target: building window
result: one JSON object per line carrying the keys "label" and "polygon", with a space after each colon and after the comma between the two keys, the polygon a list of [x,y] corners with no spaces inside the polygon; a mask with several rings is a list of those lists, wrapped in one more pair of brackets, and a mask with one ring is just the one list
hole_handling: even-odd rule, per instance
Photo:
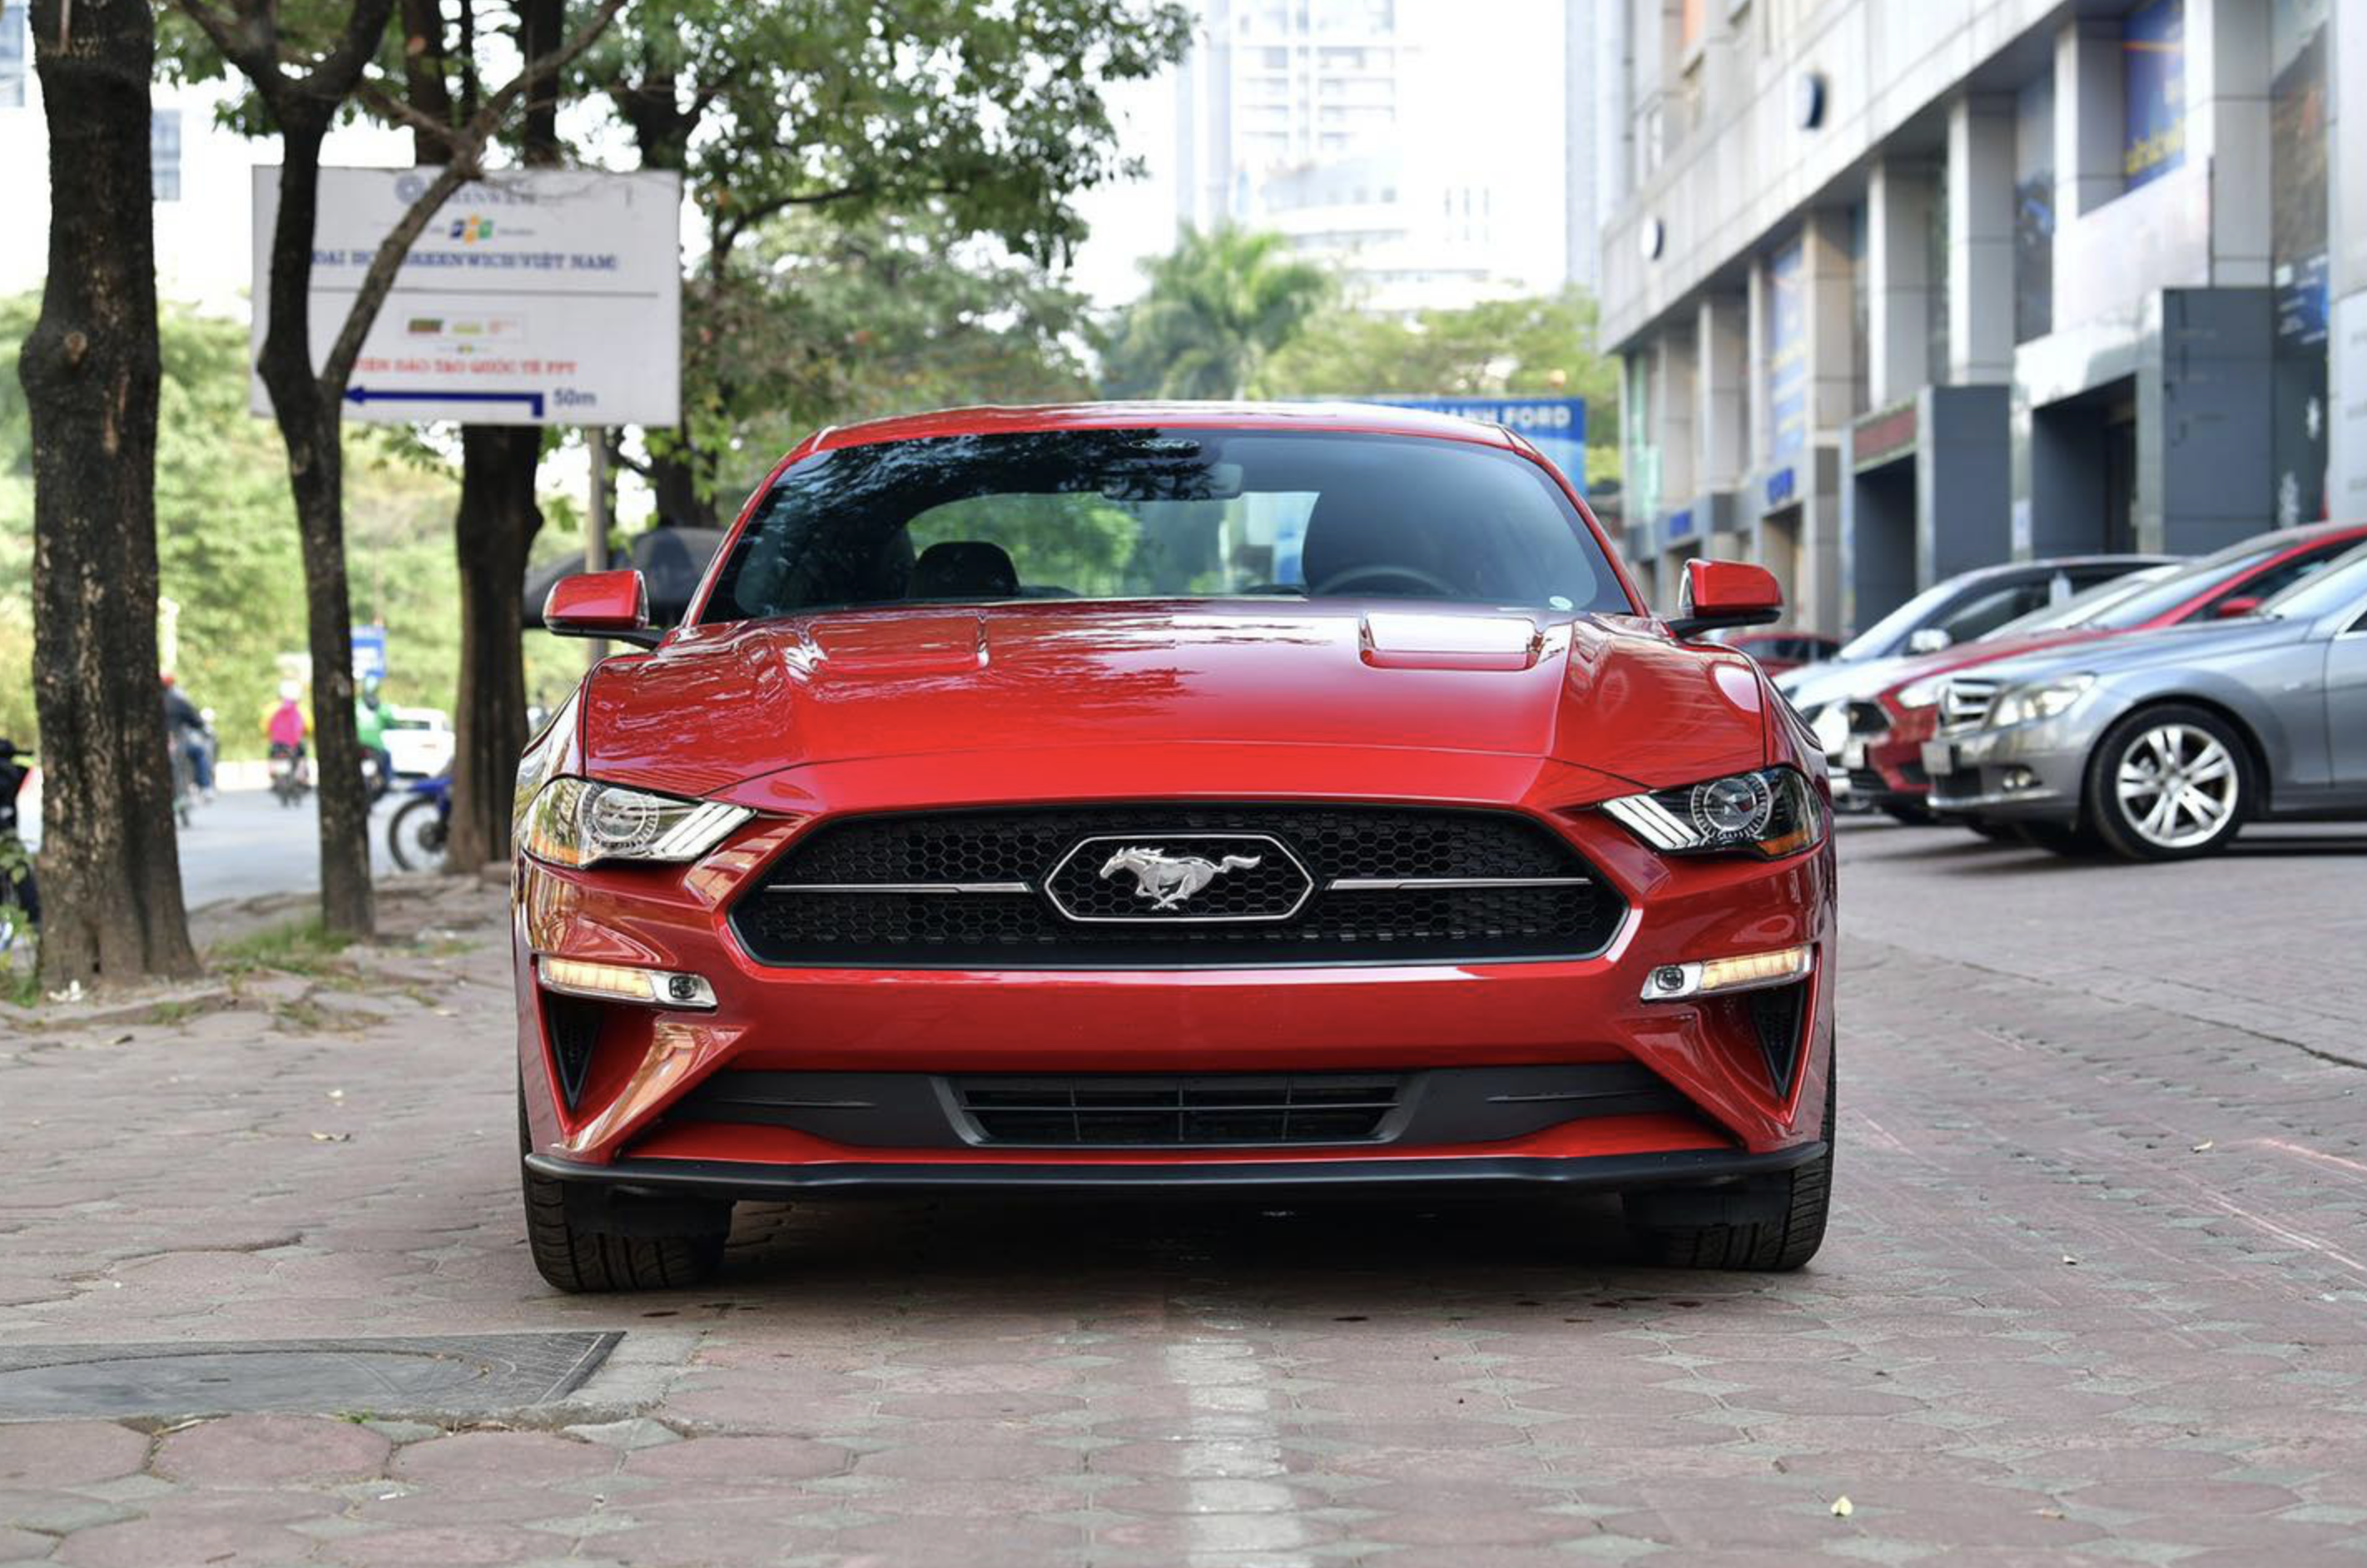
{"label": "building window", "polygon": [[152,195],[155,201],[178,201],[181,198],[181,164],[182,143],[181,110],[174,109],[158,109],[152,112],[151,138]]}
{"label": "building window", "polygon": [[2124,173],[2132,190],[2182,167],[2186,136],[2183,0],[2150,0],[2129,12],[2123,24]]}

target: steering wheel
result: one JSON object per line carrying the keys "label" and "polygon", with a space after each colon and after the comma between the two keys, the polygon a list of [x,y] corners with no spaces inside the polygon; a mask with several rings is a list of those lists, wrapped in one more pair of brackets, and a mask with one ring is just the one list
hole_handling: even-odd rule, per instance
{"label": "steering wheel", "polygon": [[1374,563],[1345,569],[1309,589],[1310,596],[1329,596],[1346,592],[1353,586],[1375,581],[1410,583],[1426,591],[1422,597],[1434,597],[1453,599],[1468,597],[1464,590],[1438,576],[1421,569],[1399,564]]}

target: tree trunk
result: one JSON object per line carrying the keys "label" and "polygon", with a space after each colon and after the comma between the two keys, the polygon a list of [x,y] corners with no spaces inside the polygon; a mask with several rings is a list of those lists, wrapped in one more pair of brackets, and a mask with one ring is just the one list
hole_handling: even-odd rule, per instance
{"label": "tree trunk", "polygon": [[645,473],[652,491],[656,515],[663,524],[672,527],[710,528],[719,526],[714,494],[701,492],[699,455],[685,446],[677,455],[651,456]]}
{"label": "tree trunk", "polygon": [[343,539],[341,426],[337,398],[316,377],[311,362],[308,310],[322,145],[334,105],[290,104],[279,108],[283,152],[277,220],[271,244],[269,316],[258,365],[288,454],[305,579],[317,764],[323,926],[335,936],[366,939],[375,927],[368,858],[368,816],[356,722],[348,586]]}
{"label": "tree trunk", "polygon": [[38,871],[45,913],[39,950],[40,977],[46,987],[195,973],[169,801],[170,775],[158,675],[158,567],[153,489],[160,378],[149,151],[153,26],[147,0],[77,0],[69,23],[63,0],[36,0],[29,14],[48,124],[51,189],[73,195],[53,204],[42,310],[17,364],[28,402],[34,493],[35,693],[44,778],[44,841]]}
{"label": "tree trunk", "polygon": [[[522,596],[528,552],[543,521],[534,495],[541,448],[539,427],[464,426],[462,493],[455,521],[463,629],[455,723],[456,749],[447,865],[463,872],[508,857],[516,762],[526,742]],[[531,89],[526,97],[521,142],[525,165],[554,167],[561,154],[556,129],[557,78]],[[520,6],[520,54],[530,61],[560,46],[563,23],[564,0],[524,0]]]}
{"label": "tree trunk", "polygon": [[527,738],[523,657],[523,584],[532,543],[543,521],[534,494],[542,433],[538,427],[469,426],[463,428],[464,459],[462,488],[456,523],[461,631],[451,814],[447,865],[465,871],[508,857],[517,761]]}

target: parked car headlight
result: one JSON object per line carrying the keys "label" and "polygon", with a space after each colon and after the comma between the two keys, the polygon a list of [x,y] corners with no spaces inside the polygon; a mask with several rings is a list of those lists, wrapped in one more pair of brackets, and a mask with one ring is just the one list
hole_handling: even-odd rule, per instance
{"label": "parked car headlight", "polygon": [[576,778],[561,778],[543,787],[529,807],[521,841],[527,853],[553,865],[581,869],[605,861],[686,862],[697,858],[754,813],[745,808],[719,802],[692,801]]}
{"label": "parked car headlight", "polygon": [[2084,674],[2010,688],[1998,695],[1987,720],[1990,728],[2001,728],[2055,717],[2068,710],[2094,682],[2093,675]]}
{"label": "parked car headlight", "polygon": [[1670,854],[1750,853],[1772,859],[1810,847],[1822,841],[1826,825],[1822,804],[1806,778],[1794,767],[1779,767],[1728,776],[1689,786],[1618,798],[1603,803],[1603,809],[1649,846]]}
{"label": "parked car headlight", "polygon": [[1943,677],[1933,676],[1912,682],[1896,693],[1895,699],[1898,706],[1907,710],[1920,710],[1931,707],[1939,701],[1945,682]]}

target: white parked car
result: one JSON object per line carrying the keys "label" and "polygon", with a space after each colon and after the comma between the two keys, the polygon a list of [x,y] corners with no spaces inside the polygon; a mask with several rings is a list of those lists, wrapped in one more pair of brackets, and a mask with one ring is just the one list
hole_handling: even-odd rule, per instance
{"label": "white parked car", "polygon": [[392,707],[382,732],[382,743],[398,778],[430,778],[444,771],[451,763],[455,751],[455,738],[448,715],[443,710],[421,708]]}

